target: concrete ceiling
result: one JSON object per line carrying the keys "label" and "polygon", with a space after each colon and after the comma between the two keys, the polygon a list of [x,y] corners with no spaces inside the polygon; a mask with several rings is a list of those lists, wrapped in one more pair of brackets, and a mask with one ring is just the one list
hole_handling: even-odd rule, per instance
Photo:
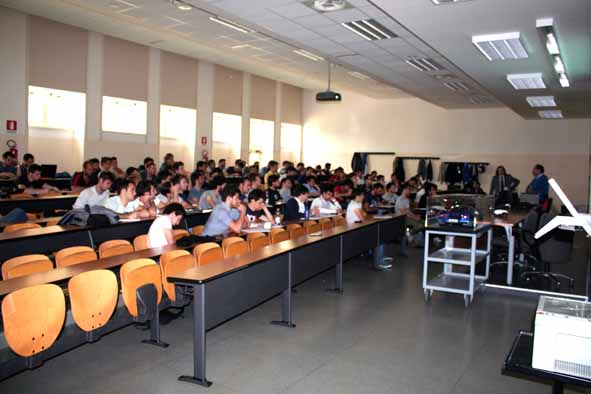
{"label": "concrete ceiling", "polygon": [[[327,61],[313,61],[293,53],[295,49],[303,48],[338,65],[333,72],[333,85],[338,89],[351,89],[376,98],[397,98],[415,96],[445,108],[477,108],[506,105],[527,118],[537,118],[537,111],[530,109],[524,96],[554,94],[566,117],[591,117],[589,64],[591,0],[472,0],[436,7],[431,0],[348,0],[348,9],[323,14],[311,8],[308,0],[185,0],[195,9],[181,12],[167,0],[0,0],[1,4],[26,12],[159,48],[236,68],[310,89],[326,88]],[[471,35],[521,31],[530,57],[526,59],[504,62],[488,62],[471,43]],[[558,26],[560,43],[572,87],[563,90],[553,78],[553,70],[535,26],[535,20],[540,17],[554,17]],[[376,41],[367,41],[344,28],[340,22],[373,18],[396,34],[395,38]],[[542,91],[515,91],[506,80],[506,73],[543,72],[549,88]],[[443,70],[425,73],[417,70],[404,62],[410,57],[430,58],[442,66]],[[223,16],[255,30],[244,34],[209,21],[211,15]],[[443,85],[447,81],[461,81],[469,87],[468,91],[454,92]]]}

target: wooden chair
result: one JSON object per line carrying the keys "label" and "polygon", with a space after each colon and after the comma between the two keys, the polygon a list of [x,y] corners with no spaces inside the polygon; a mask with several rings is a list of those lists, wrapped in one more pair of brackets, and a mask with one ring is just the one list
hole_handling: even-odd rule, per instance
{"label": "wooden chair", "polygon": [[286,241],[290,239],[290,234],[288,231],[281,229],[276,229],[280,231],[271,232],[270,237],[270,242],[271,244],[275,244],[281,242]]}
{"label": "wooden chair", "polygon": [[176,241],[182,238],[190,235],[189,231],[182,229],[176,229],[174,230],[173,231],[173,236],[175,241]]}
{"label": "wooden chair", "polygon": [[303,223],[303,226],[304,228],[318,224],[317,223],[317,222],[312,220],[308,220]]}
{"label": "wooden chair", "polygon": [[220,260],[224,259],[223,250],[217,243],[211,242],[201,244],[197,245],[193,250],[193,255],[195,256],[197,264],[200,266],[208,264],[214,261]]}
{"label": "wooden chair", "polygon": [[24,230],[31,229],[39,228],[42,227],[38,224],[34,223],[30,223],[24,222],[26,223],[19,223],[11,224],[7,226],[4,228],[4,232],[7,233]]}
{"label": "wooden chair", "polygon": [[249,249],[248,243],[243,239],[239,237],[230,237],[223,240],[222,245],[225,257],[230,257],[241,254],[248,253]]}
{"label": "wooden chair", "polygon": [[183,272],[192,268],[195,267],[195,257],[188,252],[184,251],[186,254],[176,256],[170,259],[170,261],[163,267],[161,264],[163,287],[168,297],[172,302],[173,304],[177,303],[176,291],[175,284],[168,281],[167,277],[181,272]]}
{"label": "wooden chair", "polygon": [[249,241],[249,247],[251,251],[259,250],[260,249],[265,247],[266,246],[270,245],[270,238],[265,235],[261,233],[258,233],[262,235],[261,237],[254,238]]}
{"label": "wooden chair", "polygon": [[96,260],[97,256],[95,252],[92,248],[85,246],[75,246],[66,248],[59,251],[55,254],[55,262],[57,268],[73,265]]}
{"label": "wooden chair", "polygon": [[266,234],[262,232],[253,232],[255,233],[251,233],[247,234],[246,241],[249,242],[255,239],[266,237]]}
{"label": "wooden chair", "polygon": [[169,298],[172,300],[170,293],[173,293],[174,297],[174,284],[168,282],[167,278],[167,274],[168,266],[170,262],[179,257],[186,256],[190,256],[194,266],[194,257],[188,251],[184,250],[174,250],[165,253],[160,256],[159,263],[161,271],[162,277],[163,287]]}
{"label": "wooden chair", "polygon": [[318,223],[320,224],[321,228],[321,230],[326,230],[334,227],[334,223],[331,218],[321,218]]}
{"label": "wooden chair", "polygon": [[151,259],[136,259],[128,262],[122,265],[120,271],[121,288],[123,300],[126,307],[130,314],[134,317],[138,317],[136,290],[140,287],[146,284],[153,284],[156,288],[158,296],[156,301],[160,303],[162,295],[162,284],[160,267]]}
{"label": "wooden chair", "polygon": [[36,197],[31,194],[25,193],[22,193],[18,194],[14,194],[10,195],[10,199],[17,200],[29,199],[33,199]]}
{"label": "wooden chair", "polygon": [[192,234],[197,236],[201,236],[203,232],[205,226],[203,225],[199,225],[192,228],[191,231]]}
{"label": "wooden chair", "polygon": [[103,269],[85,272],[77,275],[71,278],[68,284],[68,292],[71,306],[72,316],[76,324],[79,328],[87,333],[87,340],[93,343],[97,338],[95,332],[107,323],[112,315],[116,307],[119,293],[116,275],[112,271]]}
{"label": "wooden chair", "polygon": [[295,229],[301,228],[303,227],[299,224],[295,224],[296,223],[292,224],[289,224],[286,228],[287,231],[291,231]]}
{"label": "wooden chair", "polygon": [[321,225],[317,223],[316,223],[306,226],[304,222],[304,228],[306,232],[307,235],[314,233],[320,232],[322,229]]}
{"label": "wooden chair", "polygon": [[292,240],[306,235],[306,230],[302,227],[298,227],[289,231],[290,237]]}
{"label": "wooden chair", "polygon": [[333,218],[334,225],[337,226],[342,226],[347,224],[346,221],[346,219],[342,216],[337,216]]}
{"label": "wooden chair", "polygon": [[62,218],[60,217],[53,217],[55,218],[50,218],[46,223],[46,227],[52,226],[56,226]]}
{"label": "wooden chair", "polygon": [[20,289],[9,294],[2,300],[2,314],[4,334],[8,346],[17,354],[23,357],[27,357],[27,365],[32,368],[33,364],[31,357],[44,351],[53,345],[62,329],[66,314],[66,307],[64,293],[59,286],[52,284],[43,284]]}
{"label": "wooden chair", "polygon": [[143,234],[145,235],[140,235],[134,238],[133,242],[134,250],[137,251],[149,249],[148,236],[148,234]]}
{"label": "wooden chair", "polygon": [[131,253],[135,250],[134,249],[130,242],[126,240],[111,240],[102,243],[99,247],[99,256],[101,259],[103,258],[120,255]]}
{"label": "wooden chair", "polygon": [[2,265],[1,269],[2,273],[2,277],[4,280],[36,273],[49,271],[53,269],[53,264],[47,256],[39,254],[34,254],[30,255],[20,256],[5,261]]}

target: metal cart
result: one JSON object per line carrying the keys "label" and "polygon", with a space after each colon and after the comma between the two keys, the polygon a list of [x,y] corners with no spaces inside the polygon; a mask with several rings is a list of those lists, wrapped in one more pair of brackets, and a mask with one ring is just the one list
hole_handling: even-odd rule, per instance
{"label": "metal cart", "polygon": [[[434,291],[439,291],[463,294],[466,308],[472,302],[475,292],[481,288],[489,276],[492,229],[491,224],[481,224],[474,227],[466,227],[435,224],[425,229],[424,267],[423,274],[423,287],[426,301],[429,301]],[[445,237],[445,247],[431,253],[429,249],[430,238],[437,235]],[[428,279],[428,273],[429,265],[435,263],[444,264],[443,272],[432,279]],[[470,239],[471,248],[462,248],[454,247],[454,241],[456,237],[464,237]],[[486,250],[477,249],[477,240],[485,234],[487,235]],[[486,260],[485,275],[476,275],[476,264]],[[462,272],[454,271],[454,266],[462,267],[469,267],[468,272]]]}

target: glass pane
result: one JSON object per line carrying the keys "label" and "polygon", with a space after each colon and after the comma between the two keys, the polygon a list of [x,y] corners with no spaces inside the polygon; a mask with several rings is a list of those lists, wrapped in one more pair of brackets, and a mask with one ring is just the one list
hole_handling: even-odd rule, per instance
{"label": "glass pane", "polygon": [[280,160],[282,161],[287,160],[296,163],[300,161],[301,151],[301,143],[302,129],[301,125],[285,123],[281,123],[281,155]]}
{"label": "glass pane", "polygon": [[232,163],[240,157],[241,143],[241,137],[242,117],[237,115],[232,115],[221,113],[213,113],[212,136],[212,149],[211,158],[217,160],[224,158],[230,163]]}
{"label": "glass pane", "polygon": [[252,163],[259,161],[261,167],[266,166],[269,161],[273,159],[274,129],[274,122],[272,121],[256,119],[251,119],[250,124],[250,137],[249,158],[249,162]]}
{"label": "glass pane", "polygon": [[147,128],[147,102],[143,101],[132,100],[106,96],[103,96],[102,117],[102,131],[121,133],[145,135]]}

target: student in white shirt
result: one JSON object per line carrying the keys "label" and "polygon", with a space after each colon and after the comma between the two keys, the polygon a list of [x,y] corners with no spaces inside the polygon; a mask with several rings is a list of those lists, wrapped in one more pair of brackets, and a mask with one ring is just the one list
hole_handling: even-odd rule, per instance
{"label": "student in white shirt", "polygon": [[142,181],[137,184],[136,190],[136,198],[135,203],[138,209],[140,209],[140,217],[155,217],[157,213],[157,209],[154,200],[157,194],[156,189],[153,183],[149,181]]}
{"label": "student in white shirt", "polygon": [[86,205],[91,206],[105,206],[106,202],[109,197],[109,191],[114,179],[114,175],[110,172],[103,171],[99,176],[97,184],[82,191],[73,205],[73,209],[83,209]]}
{"label": "student in white shirt", "polygon": [[363,204],[364,194],[362,190],[357,189],[352,192],[352,199],[349,203],[347,207],[346,216],[346,220],[348,224],[354,224],[352,223],[363,221],[365,218],[366,214],[363,209]]}
{"label": "student in white shirt", "polygon": [[151,248],[161,247],[174,244],[175,242],[172,229],[181,222],[185,214],[185,211],[181,204],[175,203],[171,203],[164,208],[163,215],[154,220],[149,229],[148,236],[148,243]]}
{"label": "student in white shirt", "polygon": [[[138,206],[135,200],[136,194],[136,188],[134,183],[129,180],[125,179],[119,182],[118,189],[118,195],[109,198],[106,203],[105,207],[123,216],[127,214],[131,214],[135,212]],[[130,217],[135,217],[135,215],[127,215]]]}
{"label": "student in white shirt", "polygon": [[312,215],[316,216],[337,214],[342,212],[342,207],[334,197],[333,188],[327,186],[323,186],[321,191],[321,195],[313,200],[310,210]]}
{"label": "student in white shirt", "polygon": [[172,201],[170,201],[171,192],[170,190],[171,186],[170,182],[164,182],[158,186],[158,194],[154,197],[154,202],[157,208],[161,210]]}

